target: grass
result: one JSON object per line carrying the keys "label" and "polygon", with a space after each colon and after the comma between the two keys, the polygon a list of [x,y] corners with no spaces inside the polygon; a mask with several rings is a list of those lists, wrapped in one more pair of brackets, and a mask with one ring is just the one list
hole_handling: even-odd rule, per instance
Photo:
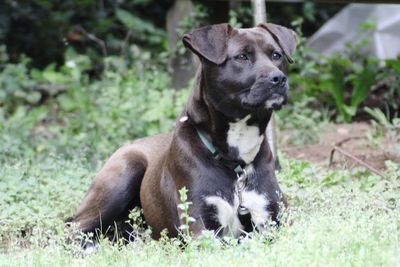
{"label": "grass", "polygon": [[291,206],[290,219],[293,223],[278,230],[269,229],[264,235],[256,234],[250,239],[242,240],[240,245],[230,240],[223,242],[213,238],[210,232],[200,240],[192,241],[183,251],[178,240],[168,240],[154,241],[145,236],[127,245],[110,244],[106,240],[102,240],[99,252],[85,256],[78,244],[67,244],[62,219],[72,214],[88,186],[98,166],[94,166],[84,158],[64,159],[59,156],[50,156],[44,160],[36,161],[34,159],[4,164],[0,170],[0,219],[1,241],[0,266],[237,266],[241,265],[258,266],[400,266],[400,205],[398,195],[400,191],[400,167],[389,163],[386,180],[361,170],[350,171],[342,170],[329,171],[318,169],[307,163],[284,159],[284,169],[279,175],[280,182],[289,199]]}
{"label": "grass", "polygon": [[[176,117],[186,100],[189,90],[183,90],[178,93],[164,88],[168,81],[168,74],[155,71],[142,72],[132,69],[120,73],[111,70],[105,71],[104,78],[90,83],[87,79],[76,80],[70,72],[64,73],[65,79],[74,81],[65,93],[40,105],[14,104],[10,106],[11,112],[0,106],[0,266],[221,266],[400,266],[400,167],[390,162],[383,178],[371,174],[362,169],[348,170],[330,170],[320,169],[306,162],[296,161],[282,157],[283,171],[278,174],[281,187],[287,195],[291,208],[284,215],[288,223],[279,229],[269,229],[263,234],[255,234],[239,243],[229,239],[222,241],[214,238],[211,233],[206,233],[202,238],[189,242],[183,250],[182,243],[176,239],[151,240],[145,232],[128,245],[112,244],[103,239],[97,253],[86,255],[77,242],[67,242],[70,233],[64,228],[63,220],[73,214],[95,174],[109,154],[120,145],[133,138],[170,129]],[[281,111],[282,116],[277,117],[278,125],[295,130],[293,143],[315,142],[321,126],[330,115],[309,109],[306,100]],[[47,70],[47,77],[55,71]],[[293,118],[288,121],[281,118]]]}

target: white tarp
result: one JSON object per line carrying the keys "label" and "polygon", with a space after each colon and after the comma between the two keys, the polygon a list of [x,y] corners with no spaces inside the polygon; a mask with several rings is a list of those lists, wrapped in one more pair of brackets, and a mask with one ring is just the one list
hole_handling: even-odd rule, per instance
{"label": "white tarp", "polygon": [[[324,55],[330,55],[334,52],[343,50],[347,43],[355,43],[365,38],[370,41],[363,52],[373,54],[380,59],[384,59],[395,58],[400,55],[400,4],[350,4],[343,9],[336,15],[322,26],[308,41],[308,46],[314,50]],[[360,25],[368,22],[372,22],[376,25],[374,29],[366,31],[360,30]]]}

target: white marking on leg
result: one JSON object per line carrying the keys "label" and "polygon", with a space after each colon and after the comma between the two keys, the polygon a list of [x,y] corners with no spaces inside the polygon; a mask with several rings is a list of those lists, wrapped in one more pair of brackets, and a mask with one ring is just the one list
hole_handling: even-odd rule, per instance
{"label": "white marking on leg", "polygon": [[253,161],[260,149],[261,144],[264,138],[264,134],[260,132],[258,126],[250,126],[246,124],[247,120],[250,118],[250,114],[244,118],[238,121],[233,123],[229,123],[229,128],[227,136],[227,141],[229,146],[237,148],[239,153],[240,158],[244,160],[248,164]]}
{"label": "white marking on leg", "polygon": [[[232,205],[225,200],[221,197],[217,196],[212,196],[206,197],[205,201],[209,205],[215,206],[217,211],[216,218],[221,225],[223,229],[223,235],[230,234],[235,237],[238,237],[243,231],[243,227],[239,220],[238,213],[238,208],[239,204],[238,197],[235,193],[234,199],[234,203]],[[265,196],[254,191],[243,191],[243,201],[242,205],[248,209],[250,213],[252,222],[259,231],[263,229],[265,224],[269,221],[270,215],[267,210],[267,206],[269,202]]]}
{"label": "white marking on leg", "polygon": [[256,192],[257,191],[245,191],[241,194],[243,194],[243,201],[242,205],[248,209],[251,215],[251,219],[254,224],[257,228],[263,227],[266,222],[268,221],[269,217],[269,213],[267,210],[267,206],[269,202],[265,196]]}
{"label": "white marking on leg", "polygon": [[207,204],[215,206],[217,210],[216,218],[221,225],[223,229],[223,235],[230,234],[235,237],[239,236],[243,227],[241,224],[237,215],[238,200],[236,196],[235,197],[233,205],[229,204],[227,201],[220,197],[216,196],[210,196],[205,199]]}

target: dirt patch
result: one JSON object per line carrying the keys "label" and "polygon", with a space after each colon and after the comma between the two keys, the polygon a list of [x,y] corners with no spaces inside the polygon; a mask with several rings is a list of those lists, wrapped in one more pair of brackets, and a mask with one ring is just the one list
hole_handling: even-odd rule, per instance
{"label": "dirt patch", "polygon": [[[361,122],[362,123],[342,124],[332,124],[323,128],[321,134],[320,143],[299,146],[295,146],[288,144],[287,140],[289,140],[292,131],[284,131],[280,133],[280,148],[282,152],[293,158],[301,160],[306,160],[316,164],[322,165],[327,167],[329,163],[330,154],[334,146],[338,146],[346,152],[374,167],[379,170],[385,169],[385,161],[390,160],[400,164],[400,137],[391,132],[384,132],[380,135],[373,137],[376,132],[373,126],[367,123]],[[350,168],[359,165],[353,160],[336,151],[334,155],[333,164],[338,167],[346,167]]]}

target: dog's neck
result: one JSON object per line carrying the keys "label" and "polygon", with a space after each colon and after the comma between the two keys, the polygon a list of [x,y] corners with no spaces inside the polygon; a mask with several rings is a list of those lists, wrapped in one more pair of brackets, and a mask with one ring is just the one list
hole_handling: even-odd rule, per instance
{"label": "dog's neck", "polygon": [[205,81],[206,79],[200,67],[197,72],[195,85],[185,111],[193,125],[204,133],[210,141],[226,160],[239,161],[248,164],[253,161],[258,152],[265,137],[265,130],[272,112],[264,109],[261,109],[246,113],[240,112],[240,117],[229,116],[215,109],[207,95],[210,90],[218,90],[218,88],[209,88]]}

